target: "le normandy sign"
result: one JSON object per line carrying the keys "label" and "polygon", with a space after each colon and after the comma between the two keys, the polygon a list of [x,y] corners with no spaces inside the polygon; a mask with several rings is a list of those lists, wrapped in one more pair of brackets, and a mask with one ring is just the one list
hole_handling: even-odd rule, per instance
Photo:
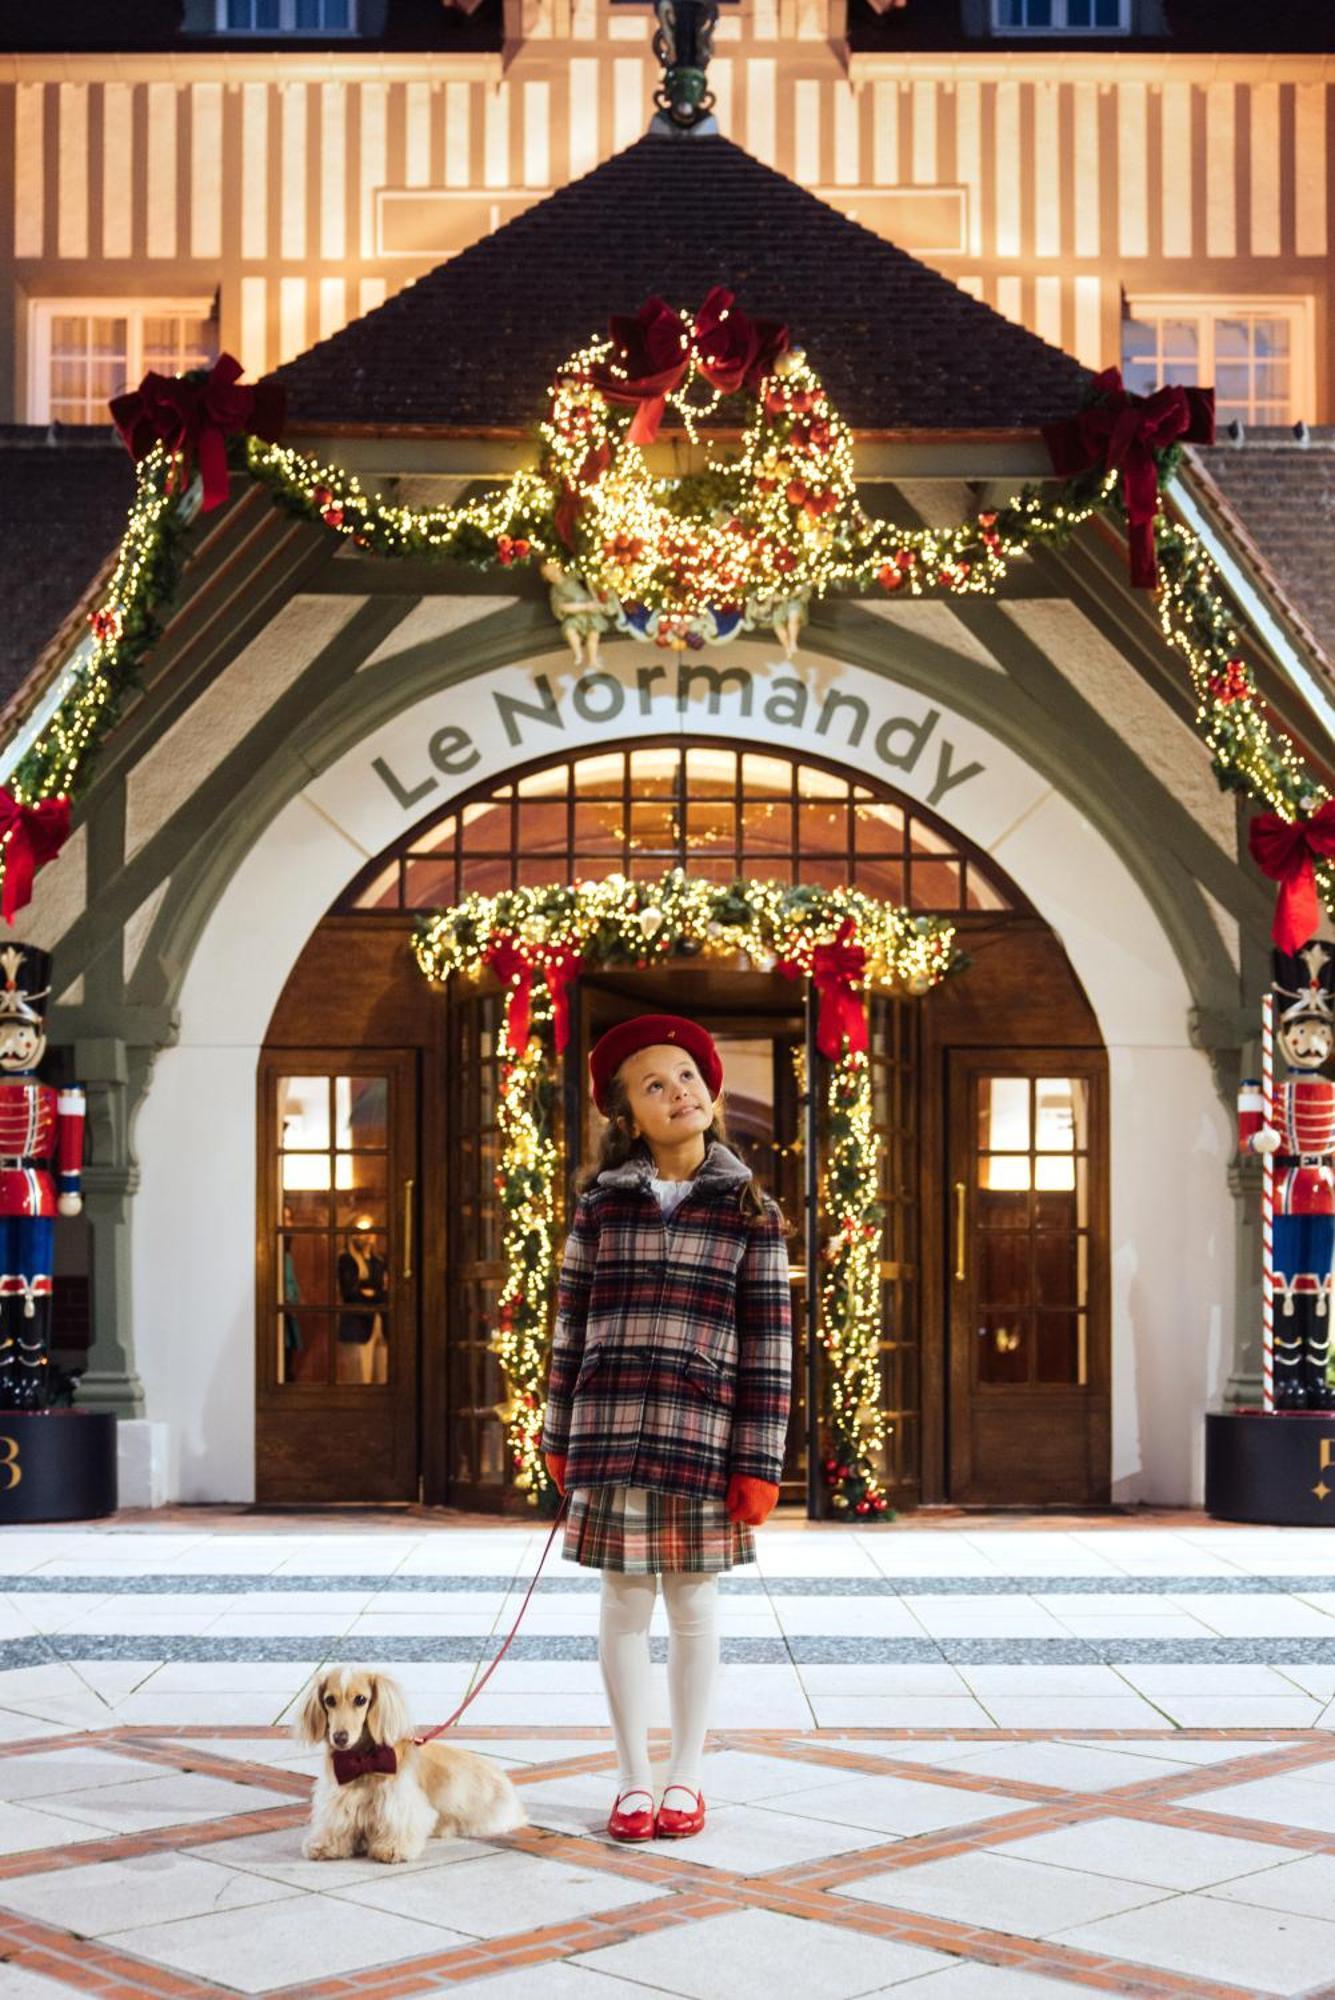
{"label": "le normandy sign", "polygon": [[[677,732],[693,735],[741,734],[749,744],[813,751],[910,790],[929,807],[940,808],[952,793],[985,775],[985,763],[962,748],[937,707],[871,675],[857,674],[872,685],[866,693],[848,687],[849,672],[804,674],[789,663],[772,674],[730,662],[725,667],[685,658],[673,664],[642,664],[623,674],[600,667],[573,680],[534,671],[521,693],[511,685],[466,682],[439,702],[448,713],[476,717],[480,703],[517,764],[601,737],[618,739]],[[477,721],[448,720],[431,729],[410,757],[375,755],[370,768],[400,809],[429,811],[465,778],[483,779],[487,760]]]}

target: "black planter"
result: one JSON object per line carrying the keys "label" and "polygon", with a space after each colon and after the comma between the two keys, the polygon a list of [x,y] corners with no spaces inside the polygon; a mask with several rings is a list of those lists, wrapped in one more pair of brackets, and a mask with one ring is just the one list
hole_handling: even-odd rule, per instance
{"label": "black planter", "polygon": [[1205,1461],[1205,1508],[1215,1518],[1276,1525],[1335,1527],[1335,1411],[1264,1414],[1257,1412],[1207,1413]]}
{"label": "black planter", "polygon": [[0,1411],[0,1526],[100,1518],[116,1512],[118,1504],[117,1455],[117,1420],[113,1413],[58,1408],[43,1412]]}

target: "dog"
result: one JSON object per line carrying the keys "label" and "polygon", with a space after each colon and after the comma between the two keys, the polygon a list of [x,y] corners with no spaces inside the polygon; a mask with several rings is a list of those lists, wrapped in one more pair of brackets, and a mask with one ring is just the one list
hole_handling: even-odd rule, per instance
{"label": "dog", "polygon": [[385,1864],[416,1860],[431,1837],[484,1838],[512,1831],[528,1823],[516,1789],[504,1773],[471,1751],[440,1741],[415,1744],[404,1692],[396,1681],[383,1673],[356,1668],[331,1668],[318,1675],[305,1696],[293,1733],[299,1741],[326,1746],[325,1764],[313,1795],[311,1828],[302,1851],[312,1861],[363,1856]]}

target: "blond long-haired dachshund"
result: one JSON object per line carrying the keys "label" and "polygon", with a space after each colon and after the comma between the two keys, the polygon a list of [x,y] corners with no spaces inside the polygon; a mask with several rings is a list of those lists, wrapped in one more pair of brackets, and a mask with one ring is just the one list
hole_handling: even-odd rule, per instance
{"label": "blond long-haired dachshund", "polygon": [[305,1698],[293,1733],[300,1741],[326,1746],[325,1764],[313,1796],[311,1829],[302,1848],[309,1860],[339,1859],[362,1855],[386,1863],[416,1860],[431,1837],[482,1838],[512,1831],[527,1823],[516,1788],[502,1771],[472,1752],[444,1742],[415,1743],[405,1697],[398,1683],[383,1673],[356,1668],[330,1668],[316,1677]]}

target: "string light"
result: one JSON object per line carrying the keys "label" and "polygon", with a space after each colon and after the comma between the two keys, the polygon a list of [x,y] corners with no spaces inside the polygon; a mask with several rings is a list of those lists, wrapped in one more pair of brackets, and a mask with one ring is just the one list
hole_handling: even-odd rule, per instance
{"label": "string light", "polygon": [[[413,947],[422,972],[439,984],[453,972],[475,975],[500,943],[518,944],[533,970],[530,1033],[522,1050],[510,1046],[508,1009],[501,1047],[499,1196],[506,1277],[491,1345],[506,1375],[507,1399],[498,1408],[517,1485],[535,1506],[549,1494],[540,1446],[555,1271],[555,1215],[558,1157],[553,1131],[555,1053],[554,1008],[544,966],[574,951],[583,967],[653,964],[681,956],[748,956],[758,970],[788,963],[809,970],[815,948],[830,941],[851,916],[865,952],[867,985],[921,995],[946,975],[954,960],[954,932],[948,923],[878,902],[855,889],[747,880],[724,884],[699,881],[674,868],[656,881],[631,881],[623,876],[470,897],[419,924]],[[877,1469],[886,1438],[880,1383],[880,1216],[868,1058],[845,1044],[831,1066],[827,1103],[829,1151],[821,1202],[831,1230],[820,1288],[820,1338],[826,1353],[827,1474],[836,1508],[881,1515],[889,1503]]]}
{"label": "string light", "polygon": [[[599,339],[572,354],[550,387],[537,464],[461,506],[416,509],[365,493],[353,474],[287,446],[250,437],[228,448],[234,464],[268,488],[277,503],[375,555],[458,560],[486,569],[538,563],[552,585],[553,607],[578,655],[612,626],[679,651],[769,625],[791,652],[810,603],[837,591],[910,597],[994,594],[1014,560],[1040,542],[1063,543],[1099,509],[1122,512],[1118,472],[1083,474],[1052,495],[1027,487],[1010,502],[949,527],[900,530],[868,517],[857,498],[851,435],[800,347],[783,353],[753,396],[736,451],[709,457],[704,473],[654,479],[638,446],[629,442],[630,412],[606,399],[590,379],[598,368],[616,373],[609,341]],[[135,685],[136,671],[178,589],[199,480],[183,493],[176,460],[159,445],[140,462],[134,502],[106,597],[91,616],[91,642],[56,713],[10,775],[10,789],[21,803],[85,790],[95,755]],[[1293,819],[1328,796],[1286,735],[1272,727],[1255,693],[1213,565],[1196,535],[1161,514],[1154,523],[1161,582],[1156,605],[1165,641],[1185,659],[1197,699],[1196,719],[1221,784]],[[701,374],[687,315],[681,315],[686,377],[670,398],[690,432],[721,404],[716,390],[707,410],[692,399]],[[1322,862],[1317,877],[1327,906],[1335,909],[1335,868]],[[1162,486],[1181,455],[1174,447],[1159,457]]]}

